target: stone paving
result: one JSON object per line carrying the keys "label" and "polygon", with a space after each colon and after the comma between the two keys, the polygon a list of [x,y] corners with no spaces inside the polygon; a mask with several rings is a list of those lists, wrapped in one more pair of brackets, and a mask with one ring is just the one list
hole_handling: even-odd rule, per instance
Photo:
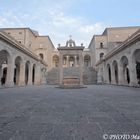
{"label": "stone paving", "polygon": [[47,86],[43,86],[21,87],[4,89],[0,89],[0,140],[89,140],[118,139],[114,136],[124,136],[124,134],[130,136],[140,136],[140,89],[136,88],[124,87],[111,86],[103,85],[91,85],[86,88],[78,89],[60,89],[53,86]]}

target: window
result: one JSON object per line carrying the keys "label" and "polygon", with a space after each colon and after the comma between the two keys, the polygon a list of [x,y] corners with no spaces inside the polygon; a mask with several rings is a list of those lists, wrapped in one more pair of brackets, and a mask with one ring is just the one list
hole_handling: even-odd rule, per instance
{"label": "window", "polygon": [[44,59],[44,57],[42,53],[39,54],[39,55],[42,60]]}
{"label": "window", "polygon": [[104,55],[104,53],[100,53],[100,60],[102,60]]}
{"label": "window", "polygon": [[9,35],[12,33],[8,32]]}
{"label": "window", "polygon": [[22,32],[19,32],[19,34],[22,34]]}
{"label": "window", "polygon": [[21,43],[21,41],[18,42]]}
{"label": "window", "polygon": [[103,43],[101,41],[100,46],[100,48],[103,48]]}

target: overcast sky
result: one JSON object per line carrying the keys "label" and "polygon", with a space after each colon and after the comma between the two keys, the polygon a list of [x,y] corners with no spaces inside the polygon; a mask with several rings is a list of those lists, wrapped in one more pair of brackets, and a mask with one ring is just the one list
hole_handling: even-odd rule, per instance
{"label": "overcast sky", "polygon": [[91,39],[94,34],[101,34],[106,27],[123,26],[136,26],[140,25],[140,0],[0,0],[0,27],[30,27],[30,28],[38,31],[40,35],[49,35],[56,48],[59,43],[63,45],[69,39],[69,35],[72,35],[72,40],[73,38],[78,46],[82,43],[87,47],[89,44]]}

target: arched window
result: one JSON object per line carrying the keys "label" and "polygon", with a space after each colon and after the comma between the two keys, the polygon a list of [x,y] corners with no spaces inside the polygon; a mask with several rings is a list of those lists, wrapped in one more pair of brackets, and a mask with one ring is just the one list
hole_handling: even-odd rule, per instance
{"label": "arched window", "polygon": [[100,46],[100,48],[103,48],[103,43],[101,41]]}
{"label": "arched window", "polygon": [[42,60],[44,59],[44,56],[41,52],[39,55]]}
{"label": "arched window", "polygon": [[102,60],[104,56],[104,53],[100,53],[100,60]]}

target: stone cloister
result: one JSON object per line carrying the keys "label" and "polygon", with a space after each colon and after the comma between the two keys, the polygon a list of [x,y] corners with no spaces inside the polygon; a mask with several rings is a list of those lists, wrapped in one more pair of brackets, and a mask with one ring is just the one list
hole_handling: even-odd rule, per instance
{"label": "stone cloister", "polygon": [[1,32],[0,33],[0,86],[8,87],[12,87],[15,85],[21,86],[37,84],[38,85],[42,84],[46,82],[45,74],[46,68],[47,65],[41,60],[33,53],[19,44],[16,40],[5,35],[5,33]]}
{"label": "stone cloister", "polygon": [[[114,50],[109,54],[101,61],[97,63],[98,75],[98,83],[102,83],[118,85],[138,86],[140,86],[140,43],[139,39],[140,35],[138,31],[138,34],[135,34],[135,36],[133,36],[122,45],[121,45],[119,49]],[[138,39],[135,39],[136,38]]]}

